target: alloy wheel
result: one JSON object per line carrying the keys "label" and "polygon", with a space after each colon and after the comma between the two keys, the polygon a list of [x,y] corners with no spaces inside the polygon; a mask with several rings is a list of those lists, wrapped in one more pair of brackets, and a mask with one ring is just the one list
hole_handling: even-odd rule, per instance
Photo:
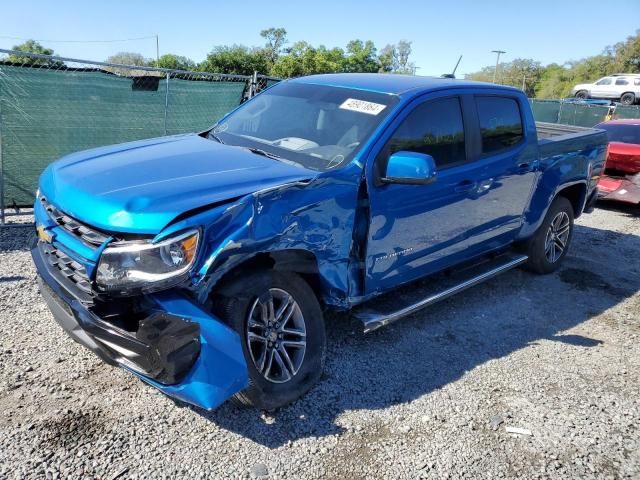
{"label": "alloy wheel", "polygon": [[551,263],[557,262],[563,254],[567,247],[570,233],[570,220],[569,216],[566,212],[561,211],[554,217],[549,226],[545,240],[545,255],[547,260]]}
{"label": "alloy wheel", "polygon": [[290,293],[278,288],[272,288],[267,292],[256,299],[249,310],[246,327],[246,339],[251,358],[256,369],[267,380],[274,383],[284,383],[292,379],[298,372],[303,364],[306,347],[306,327],[304,317],[298,304]]}

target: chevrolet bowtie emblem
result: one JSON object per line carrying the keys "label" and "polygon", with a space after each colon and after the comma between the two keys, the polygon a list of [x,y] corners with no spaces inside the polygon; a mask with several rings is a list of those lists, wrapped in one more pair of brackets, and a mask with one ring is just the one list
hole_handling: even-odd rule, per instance
{"label": "chevrolet bowtie emblem", "polygon": [[51,243],[52,239],[51,235],[43,225],[37,225],[36,228],[38,238],[42,241],[47,243]]}

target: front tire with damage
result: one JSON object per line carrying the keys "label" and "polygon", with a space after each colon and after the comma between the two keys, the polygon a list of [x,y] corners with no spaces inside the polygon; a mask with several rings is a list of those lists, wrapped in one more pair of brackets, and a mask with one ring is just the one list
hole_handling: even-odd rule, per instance
{"label": "front tire with damage", "polygon": [[321,308],[313,291],[306,281],[296,273],[271,270],[265,270],[236,278],[228,282],[212,295],[211,306],[213,311],[239,333],[249,375],[249,386],[233,398],[237,403],[261,409],[271,410],[287,405],[306,393],[319,379],[322,373],[326,351],[326,343],[324,322]]}

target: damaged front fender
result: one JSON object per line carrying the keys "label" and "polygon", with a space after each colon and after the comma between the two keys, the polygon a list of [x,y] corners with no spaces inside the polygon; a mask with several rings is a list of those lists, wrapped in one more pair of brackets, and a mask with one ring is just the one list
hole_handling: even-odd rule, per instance
{"label": "damaged front fender", "polygon": [[358,271],[352,267],[361,261],[351,253],[362,250],[353,248],[353,235],[355,219],[358,212],[358,192],[362,171],[359,166],[353,164],[341,170],[319,175],[307,181],[298,181],[258,191],[242,198],[230,205],[220,206],[180,221],[164,231],[162,236],[196,226],[203,229],[203,246],[192,277],[192,288],[199,301],[204,303],[217,283],[223,276],[259,255],[265,255],[280,259],[285,258],[287,252],[308,252],[315,262],[320,288],[319,294],[323,303],[340,308],[349,308],[351,295],[356,297],[362,293],[357,290],[357,282],[349,277]]}

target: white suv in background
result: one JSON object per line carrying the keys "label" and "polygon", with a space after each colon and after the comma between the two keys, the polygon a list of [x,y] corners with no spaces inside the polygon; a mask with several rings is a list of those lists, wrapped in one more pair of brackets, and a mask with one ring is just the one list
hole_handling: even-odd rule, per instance
{"label": "white suv in background", "polygon": [[590,98],[601,99],[619,99],[621,104],[628,105],[632,105],[640,99],[640,74],[614,74],[602,78],[591,84],[579,84],[573,87],[572,92],[572,96],[584,99]]}

